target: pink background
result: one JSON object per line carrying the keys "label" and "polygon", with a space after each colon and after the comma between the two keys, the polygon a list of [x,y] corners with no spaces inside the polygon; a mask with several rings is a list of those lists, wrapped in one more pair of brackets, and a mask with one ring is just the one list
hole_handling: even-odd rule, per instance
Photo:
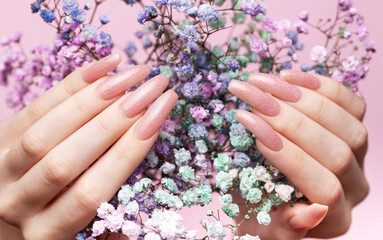
{"label": "pink background", "polygon": [[[383,132],[382,125],[383,121],[382,94],[383,85],[382,74],[379,70],[382,66],[383,54],[383,35],[382,20],[383,0],[354,0],[356,6],[368,19],[368,25],[371,30],[371,39],[376,40],[378,51],[371,65],[371,70],[367,79],[360,83],[360,88],[367,100],[367,112],[364,122],[369,132],[369,150],[365,161],[365,171],[371,186],[371,190],[367,199],[353,210],[353,221],[350,231],[345,235],[336,239],[383,239],[381,231],[383,226],[382,222],[383,206],[380,202],[383,196],[383,189],[381,185],[383,178],[381,171],[383,165],[382,160],[383,142],[381,136]],[[39,16],[30,14],[30,0],[5,1],[0,0],[0,37],[11,34],[18,29],[23,33],[23,45],[28,52],[35,44],[42,43],[50,44],[54,34],[54,29],[43,23]],[[302,10],[308,10],[312,19],[317,19],[321,16],[326,17],[332,17],[335,8],[336,0],[296,0],[292,1],[278,0],[267,0],[269,15],[277,19],[287,18],[295,21],[297,14]],[[139,27],[135,19],[137,11],[137,7],[131,8],[121,1],[111,0],[101,6],[101,13],[112,16],[112,22],[107,26],[106,31],[111,33],[118,48],[122,50],[128,37]],[[196,212],[194,208],[192,211],[186,210],[185,218],[189,229],[197,225],[196,220],[203,216],[204,212]],[[12,115],[12,111],[6,108],[4,101],[5,89],[0,87],[0,120]],[[312,43],[306,46],[307,49],[324,41],[314,34],[303,41]]]}

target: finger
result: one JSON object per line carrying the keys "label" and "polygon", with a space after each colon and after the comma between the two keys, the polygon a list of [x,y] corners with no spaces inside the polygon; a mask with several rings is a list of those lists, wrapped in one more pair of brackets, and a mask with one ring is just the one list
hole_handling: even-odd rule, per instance
{"label": "finger", "polygon": [[130,68],[120,73],[116,74],[102,82],[98,81],[85,88],[53,109],[30,128],[24,134],[9,151],[4,163],[6,165],[7,173],[16,178],[22,175],[54,147],[115,101],[127,89],[135,85],[146,78],[151,71],[146,65],[138,65]]}
{"label": "finger", "polygon": [[302,86],[311,89],[320,94],[324,96],[334,102],[354,116],[358,119],[362,120],[365,114],[366,110],[366,106],[364,101],[346,87],[338,82],[328,77],[322,76],[323,75],[305,73],[300,71],[292,70],[285,70],[280,73],[281,79],[290,83]]}
{"label": "finger", "polygon": [[120,55],[116,54],[112,54],[96,62],[91,63],[83,67],[77,69],[56,85],[44,93],[31,104],[19,112],[13,119],[13,126],[17,126],[17,128],[13,128],[10,136],[14,137],[11,142],[9,138],[9,147],[19,137],[34,123],[56,106],[88,85],[105,75],[116,67],[121,61]]}
{"label": "finger", "polygon": [[[253,74],[249,82],[263,90],[269,92],[274,96],[282,100],[285,98],[284,93],[288,95],[287,89],[291,88],[296,89],[293,91],[299,91],[301,96],[299,100],[294,102],[286,102],[290,105],[324,127],[326,129],[336,135],[350,146],[354,153],[357,153],[365,148],[367,143],[368,134],[365,126],[356,118],[348,112],[338,105],[322,95],[306,88],[298,86],[294,86],[271,75],[257,74]],[[360,155],[359,162],[360,166],[363,166],[363,161],[364,157]],[[287,88],[286,85],[290,86]]]}
{"label": "finger", "polygon": [[[139,117],[141,112],[166,88],[169,82],[167,78],[162,75],[158,75],[147,82],[126,97],[120,99],[70,136],[53,149],[41,160],[34,166],[18,181],[19,189],[21,189],[24,197],[18,197],[19,201],[23,202],[23,199],[28,204],[19,204],[25,206],[25,211],[40,210],[49,202],[66,186],[81,173],[114,143],[121,135],[128,130]],[[24,189],[23,186],[29,186]],[[19,208],[18,211],[24,211]]]}
{"label": "finger", "polygon": [[[76,183],[45,211],[40,217],[42,223],[49,228],[54,229],[58,226],[66,232],[73,233],[80,230],[88,224],[96,214],[96,210],[102,202],[107,202],[115,193],[144,158],[151,148],[157,137],[160,126],[171,110],[177,100],[177,95],[174,91],[169,90],[155,101],[149,108],[145,115],[129,129],[107,153],[83,175],[79,179]],[[139,130],[145,127],[145,131]],[[151,136],[147,138],[150,132]],[[150,129],[146,128],[150,125]]]}
{"label": "finger", "polygon": [[297,203],[299,204],[295,204],[292,208],[287,210],[286,215],[290,215],[291,216],[288,221],[289,224],[291,228],[298,230],[308,230],[313,228],[317,226],[325,217],[328,211],[328,206],[323,205],[315,203],[310,205],[302,204]]}

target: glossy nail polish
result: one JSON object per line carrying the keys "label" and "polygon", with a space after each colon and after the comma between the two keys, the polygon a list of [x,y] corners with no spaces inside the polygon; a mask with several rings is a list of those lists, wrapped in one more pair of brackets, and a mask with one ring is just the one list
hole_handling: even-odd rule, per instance
{"label": "glossy nail polish", "polygon": [[314,75],[297,70],[284,70],[280,72],[280,77],[281,79],[290,83],[305,87],[314,90],[318,89],[321,85],[320,80],[316,77]]}
{"label": "glossy nail polish", "polygon": [[132,93],[121,105],[121,108],[123,112],[128,118],[132,118],[146,108],[150,103],[156,99],[169,84],[169,80],[165,76],[161,75],[157,75],[157,76],[153,78],[146,82]]}
{"label": "glossy nail polish", "polygon": [[112,54],[108,56],[103,58],[96,62],[92,63],[91,64],[90,66],[85,69],[82,75],[83,77],[83,81],[87,83],[91,83],[95,81],[105,75],[116,67],[122,60],[120,55],[118,54]]}
{"label": "glossy nail polish", "polygon": [[99,96],[106,100],[111,99],[117,96],[121,93],[134,86],[138,83],[144,80],[150,73],[150,68],[145,65],[137,65],[129,68],[121,72],[117,73],[113,75],[108,79],[104,82],[99,85],[98,88]]}
{"label": "glossy nail polish", "polygon": [[135,134],[137,138],[141,140],[145,140],[149,138],[155,134],[158,130],[163,122],[167,117],[171,111],[178,99],[178,95],[172,90],[168,90],[162,95],[151,105],[142,118],[138,122],[135,130]]}
{"label": "glossy nail polish", "polygon": [[301,212],[297,215],[293,217],[289,220],[289,224],[291,228],[299,230],[308,230],[313,228],[320,224],[327,214],[328,210],[328,206],[323,205],[315,203],[307,207]]}
{"label": "glossy nail polish", "polygon": [[283,144],[282,140],[269,124],[267,124],[264,120],[253,114],[249,112],[243,110],[239,110],[235,115],[236,119],[256,136],[265,146],[274,151],[279,151],[283,149]]}
{"label": "glossy nail polish", "polygon": [[274,96],[282,100],[284,100],[292,102],[296,102],[302,97],[302,93],[301,92],[298,88],[287,82],[280,79],[279,78],[269,74],[257,73],[255,74],[251,74],[248,79],[249,83],[253,84],[262,90],[270,93]]}
{"label": "glossy nail polish", "polygon": [[246,102],[263,114],[270,116],[274,116],[278,115],[280,111],[280,107],[278,103],[268,94],[259,89],[255,86],[249,83],[244,82],[236,80],[231,80],[228,87],[229,91],[235,95],[240,99]]}

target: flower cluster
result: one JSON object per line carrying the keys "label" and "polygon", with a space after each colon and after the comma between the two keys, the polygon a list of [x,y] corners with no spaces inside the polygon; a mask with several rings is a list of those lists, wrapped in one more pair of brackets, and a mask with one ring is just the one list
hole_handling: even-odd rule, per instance
{"label": "flower cluster", "polygon": [[[218,193],[222,211],[228,216],[236,220],[236,225],[222,223],[219,217],[209,211],[201,223],[206,230],[205,238],[220,240],[227,236],[226,228],[234,234],[234,239],[259,239],[259,236],[238,236],[237,229],[240,222],[254,218],[262,225],[269,225],[271,220],[269,213],[272,207],[288,202],[293,206],[296,201],[308,201],[299,190],[295,188],[285,176],[268,162],[255,147],[255,138],[234,116],[238,109],[249,110],[249,106],[228,92],[227,87],[232,79],[247,80],[250,67],[264,73],[278,74],[281,70],[298,67],[303,71],[308,71],[330,76],[356,92],[358,83],[368,72],[368,64],[375,49],[374,43],[367,40],[369,32],[364,19],[353,6],[352,0],[338,0],[335,19],[312,24],[308,11],[299,12],[297,21],[293,23],[286,19],[278,20],[268,17],[266,2],[259,0],[215,1],[195,0],[154,0],[154,5],[146,6],[141,0],[142,8],[137,14],[137,25],[144,25],[128,42],[125,49],[128,66],[136,64],[135,56],[140,51],[135,42],[140,41],[147,54],[146,63],[152,66],[150,77],[163,73],[170,81],[169,88],[175,89],[180,97],[168,118],[161,126],[159,137],[145,159],[110,201],[101,205],[95,218],[89,226],[77,235],[77,239],[94,239],[104,233],[119,232],[129,237],[148,240],[153,239],[197,239],[197,231],[184,229],[181,215],[173,212],[187,206],[205,206],[213,200],[213,193]],[[99,29],[110,22],[110,17],[101,14],[97,27],[93,19],[98,6],[105,1],[97,0],[93,8],[89,3],[81,8],[77,0],[56,1],[53,6],[42,0],[38,0],[31,4],[32,13],[39,13],[42,20],[56,29],[58,33],[53,45],[49,47],[39,46],[34,49],[29,59],[20,48],[20,33],[4,39],[2,43],[6,53],[0,63],[0,84],[8,84],[12,78],[14,88],[7,96],[7,106],[18,110],[27,105],[37,96],[32,87],[37,86],[46,90],[66,76],[77,67],[110,54],[113,47],[111,36]],[[324,34],[325,42],[306,52],[301,38],[314,30]],[[228,29],[240,28],[244,31],[237,36],[228,35],[228,39],[222,44],[215,44],[209,40],[214,33]],[[312,63],[303,63],[299,60],[300,52],[310,55]],[[244,219],[239,219],[241,208],[245,208]],[[342,50],[354,50],[351,55],[342,54]],[[137,4],[135,0],[124,0],[129,5]]]}

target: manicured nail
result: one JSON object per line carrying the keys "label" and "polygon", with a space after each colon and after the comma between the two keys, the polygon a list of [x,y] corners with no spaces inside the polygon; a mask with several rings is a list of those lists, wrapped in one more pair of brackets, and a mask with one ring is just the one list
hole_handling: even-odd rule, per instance
{"label": "manicured nail", "polygon": [[146,82],[136,90],[121,104],[121,108],[125,115],[129,118],[131,118],[135,116],[143,110],[153,101],[157,98],[168,85],[169,81],[164,75],[159,75]]}
{"label": "manicured nail", "polygon": [[281,79],[290,83],[305,87],[314,90],[318,89],[321,85],[320,80],[316,77],[314,75],[297,70],[284,70],[280,72],[280,75]]}
{"label": "manicured nail", "polygon": [[149,138],[155,134],[158,130],[163,122],[167,117],[171,111],[178,99],[178,95],[172,90],[168,90],[155,101],[149,108],[144,115],[137,124],[135,131],[136,137],[141,140],[145,140]]}
{"label": "manicured nail", "polygon": [[291,228],[299,230],[308,230],[313,228],[320,224],[327,214],[328,210],[328,206],[315,203],[309,206],[303,210],[297,215],[293,217],[289,220],[289,224]]}
{"label": "manicured nail", "polygon": [[89,67],[85,69],[82,76],[83,76],[83,80],[87,83],[91,83],[95,81],[105,75],[116,67],[122,60],[120,55],[118,54],[112,54],[110,55],[105,57],[96,62],[92,63]]}
{"label": "manicured nail", "polygon": [[115,74],[108,79],[99,86],[98,90],[100,97],[106,100],[111,99],[115,97],[126,90],[134,86],[138,83],[144,80],[150,73],[150,68],[145,65],[137,65],[129,68],[121,72]]}
{"label": "manicured nail", "polygon": [[242,110],[238,110],[235,115],[236,119],[256,136],[265,146],[274,151],[279,151],[283,149],[283,144],[282,140],[269,124],[267,124],[264,120],[253,114],[249,112]]}
{"label": "manicured nail", "polygon": [[292,102],[297,102],[302,96],[302,94],[300,90],[294,86],[285,81],[282,81],[281,79],[269,74],[257,73],[255,74],[250,74],[248,81],[249,83],[253,84],[262,90],[270,93],[274,96],[279,98],[282,100],[284,100]]}
{"label": "manicured nail", "polygon": [[231,80],[228,87],[229,91],[235,95],[240,99],[245,102],[249,104],[265,115],[274,116],[278,115],[280,111],[280,107],[278,103],[268,94],[259,89],[255,86],[249,83],[244,82],[236,80]]}

